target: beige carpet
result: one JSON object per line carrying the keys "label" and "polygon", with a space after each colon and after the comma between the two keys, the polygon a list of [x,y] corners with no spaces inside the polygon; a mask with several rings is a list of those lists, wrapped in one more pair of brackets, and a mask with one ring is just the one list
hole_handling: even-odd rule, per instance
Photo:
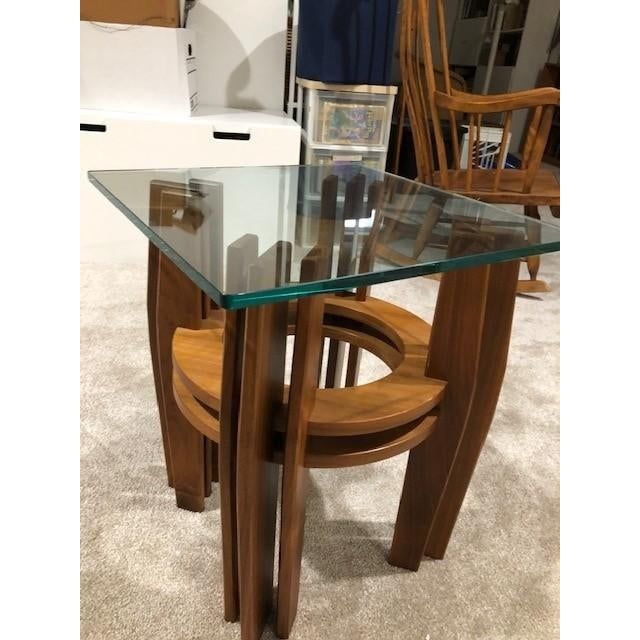
{"label": "beige carpet", "polygon": [[[306,640],[389,638],[401,640],[558,638],[559,619],[559,257],[543,256],[540,276],[550,282],[554,291],[537,299],[518,298],[508,370],[494,423],[465,501],[445,560],[423,562],[417,574],[396,569],[386,563],[407,455],[373,465],[338,471],[314,470],[309,498],[300,602],[292,637]],[[239,625],[223,622],[218,495],[213,494],[201,515],[178,510],[166,481],[147,341],[144,268],[82,265],[81,361],[82,419],[81,460],[81,611],[83,640],[206,640],[239,638]],[[423,278],[376,287],[375,294],[406,306],[430,319],[438,284]],[[379,365],[366,361],[365,375],[374,375]]]}

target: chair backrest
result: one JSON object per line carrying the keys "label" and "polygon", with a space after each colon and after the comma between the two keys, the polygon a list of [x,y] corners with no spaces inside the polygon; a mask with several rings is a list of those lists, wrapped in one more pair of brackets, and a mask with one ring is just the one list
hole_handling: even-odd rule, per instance
{"label": "chair backrest", "polygon": [[[465,93],[455,88],[449,68],[443,0],[403,0],[400,41],[400,61],[415,149],[419,181],[434,184],[434,172],[439,171],[439,184],[446,189],[453,188],[448,169],[465,171],[464,192],[501,190],[502,167],[505,159],[513,112],[520,109],[534,109],[524,146],[521,168],[527,171],[522,184],[522,193],[530,193],[540,163],[556,107],[559,103],[559,91],[555,89],[534,89],[514,95],[508,94],[482,96]],[[490,166],[485,163],[484,142],[480,141],[483,114],[505,114],[502,124],[502,135],[492,154]],[[437,43],[431,41],[430,30],[434,7],[442,78],[438,78],[433,61],[433,52]],[[457,121],[461,114],[466,114],[468,125],[467,149],[461,164],[461,144]],[[448,120],[451,152],[448,159],[441,119]],[[486,178],[475,169],[496,168],[488,190]],[[482,190],[475,182],[482,181]]]}

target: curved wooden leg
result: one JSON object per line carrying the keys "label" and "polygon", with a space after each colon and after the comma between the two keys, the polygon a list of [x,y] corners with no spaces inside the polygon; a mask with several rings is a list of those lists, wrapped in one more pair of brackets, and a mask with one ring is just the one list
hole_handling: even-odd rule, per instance
{"label": "curved wooden leg", "polygon": [[389,561],[393,565],[417,571],[423,553],[435,558],[443,557],[460,508],[491,423],[499,395],[506,365],[519,268],[519,262],[509,262],[446,273],[442,278],[432,330],[427,375],[448,381],[445,396],[439,408],[439,422],[434,434],[410,452]]}
{"label": "curved wooden leg", "polygon": [[316,386],[316,374],[321,354],[323,311],[324,301],[319,295],[299,300],[297,309],[296,334],[292,368],[288,418],[284,453],[281,509],[281,521],[276,631],[279,638],[288,638],[297,612],[304,531],[306,489],[309,471],[304,466],[308,420],[313,404]]}
{"label": "curved wooden leg", "polygon": [[[240,613],[238,562],[237,461],[238,428],[242,382],[242,362],[244,345],[245,311],[226,311],[224,315],[224,329],[223,376],[221,392],[220,437],[217,462],[213,466],[213,474],[214,482],[220,476],[220,502],[222,541],[224,595],[224,619],[231,622],[238,620]],[[227,249],[227,267],[226,282],[228,290],[240,290],[245,286],[249,265],[258,259],[258,237],[252,234],[246,234],[229,245]]]}
{"label": "curved wooden leg", "polygon": [[237,467],[236,463],[241,384],[245,312],[227,311],[225,318],[224,348],[223,359],[223,380],[221,400],[219,457],[220,487],[220,498],[223,562],[224,602],[224,619],[231,622],[238,620],[240,612],[238,565],[237,514]]}
{"label": "curved wooden leg", "polygon": [[205,447],[204,436],[194,429],[184,417],[175,402],[172,390],[172,373],[171,344],[176,327],[198,328],[201,318],[201,292],[189,278],[165,256],[161,254],[159,264],[156,315],[157,356],[162,388],[166,438],[169,446],[174,488],[178,507],[193,511],[204,511],[205,475]]}
{"label": "curved wooden leg", "polygon": [[288,306],[286,302],[250,308],[245,311],[245,337],[243,355],[241,397],[239,415],[237,461],[237,522],[241,636],[242,640],[257,640],[261,637],[266,619],[272,607],[273,593],[273,573],[277,493],[279,466],[272,462],[272,427],[275,414],[283,398]]}
{"label": "curved wooden leg", "polygon": [[173,476],[170,447],[168,439],[162,380],[159,361],[156,322],[158,291],[158,275],[160,263],[160,250],[149,241],[147,285],[147,308],[150,349],[155,388],[161,428],[166,469],[169,487],[173,487]]}

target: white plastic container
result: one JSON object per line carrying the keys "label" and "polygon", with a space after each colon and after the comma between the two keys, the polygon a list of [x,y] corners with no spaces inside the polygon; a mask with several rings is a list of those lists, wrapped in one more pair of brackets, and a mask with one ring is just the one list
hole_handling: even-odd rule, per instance
{"label": "white plastic container", "polygon": [[80,21],[80,108],[163,115],[189,116],[197,109],[198,103],[195,32],[188,29],[148,26],[99,23]]}

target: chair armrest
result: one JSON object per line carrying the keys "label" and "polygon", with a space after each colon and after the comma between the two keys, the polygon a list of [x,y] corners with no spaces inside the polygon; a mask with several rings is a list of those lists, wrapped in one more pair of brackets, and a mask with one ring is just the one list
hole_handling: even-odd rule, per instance
{"label": "chair armrest", "polygon": [[452,90],[452,96],[438,91],[434,93],[436,107],[458,112],[477,113],[493,113],[550,105],[557,106],[560,102],[560,93],[559,89],[547,87],[502,94],[488,95],[478,95]]}

